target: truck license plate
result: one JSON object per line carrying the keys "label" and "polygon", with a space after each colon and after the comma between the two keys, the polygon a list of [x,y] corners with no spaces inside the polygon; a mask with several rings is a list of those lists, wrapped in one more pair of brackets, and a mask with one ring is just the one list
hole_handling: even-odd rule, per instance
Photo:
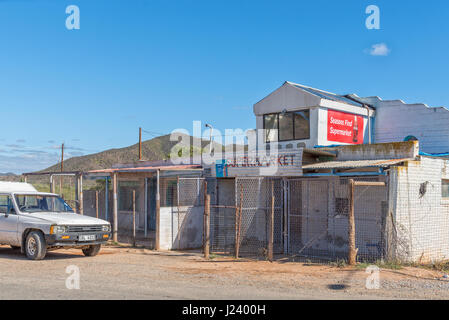
{"label": "truck license plate", "polygon": [[79,241],[94,241],[96,239],[95,235],[80,235],[79,237]]}

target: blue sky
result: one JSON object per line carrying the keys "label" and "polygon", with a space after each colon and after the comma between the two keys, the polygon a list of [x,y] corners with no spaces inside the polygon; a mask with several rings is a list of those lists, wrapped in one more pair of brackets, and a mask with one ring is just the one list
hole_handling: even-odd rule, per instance
{"label": "blue sky", "polygon": [[[401,99],[407,102],[422,102],[432,106],[449,106],[448,74],[449,30],[449,3],[445,1],[298,1],[244,1],[74,0],[0,0],[0,117],[1,121],[0,148],[0,172],[21,172],[42,169],[58,161],[60,144],[65,141],[68,157],[127,146],[136,142],[139,125],[150,132],[167,133],[179,127],[192,131],[192,120],[212,123],[218,129],[256,127],[251,106],[287,80],[338,93],[355,93],[361,96],[377,95],[385,99]],[[380,30],[365,29],[365,8],[372,3],[380,8]],[[66,30],[66,6],[76,4],[80,10],[80,30]],[[371,55],[369,50],[376,44],[386,44],[388,55]],[[145,133],[143,138],[150,139],[152,135]]]}

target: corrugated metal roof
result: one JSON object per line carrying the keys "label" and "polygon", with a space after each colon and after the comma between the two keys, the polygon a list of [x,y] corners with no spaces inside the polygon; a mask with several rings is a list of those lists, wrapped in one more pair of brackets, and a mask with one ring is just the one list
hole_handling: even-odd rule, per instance
{"label": "corrugated metal roof", "polygon": [[88,171],[88,173],[106,173],[127,172],[154,172],[158,170],[163,171],[176,171],[197,169],[201,169],[203,167],[200,165],[167,165],[163,166],[148,166],[140,167],[120,168],[116,168],[104,169]]}
{"label": "corrugated metal roof", "polygon": [[347,104],[360,107],[362,106],[362,103],[357,103],[354,101],[343,96],[313,88],[298,84],[290,82],[288,82],[292,85],[303,90],[315,95],[321,98],[329,100]]}
{"label": "corrugated metal roof", "polygon": [[405,158],[401,159],[394,159],[372,160],[360,160],[340,161],[336,161],[322,162],[313,164],[305,165],[303,166],[303,170],[312,169],[347,169],[351,168],[374,167],[386,167],[400,163],[405,161],[414,160],[410,158]]}

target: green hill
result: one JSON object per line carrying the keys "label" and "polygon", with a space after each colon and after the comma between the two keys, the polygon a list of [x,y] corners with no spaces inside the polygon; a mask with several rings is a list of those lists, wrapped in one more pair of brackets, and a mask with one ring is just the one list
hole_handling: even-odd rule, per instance
{"label": "green hill", "polygon": [[[124,163],[132,163],[138,160],[138,143],[127,147],[107,150],[102,152],[76,157],[70,158],[64,161],[64,171],[84,171],[109,168],[115,164]],[[142,150],[143,160],[153,161],[169,159],[172,148],[179,142],[175,141],[170,141],[170,135],[165,135],[142,142]],[[60,172],[60,163],[59,163],[40,171],[41,172]],[[183,154],[182,157],[187,157],[193,152],[192,147],[190,151],[187,148],[182,150]],[[204,147],[208,145],[210,141],[204,140],[201,143],[204,153]],[[190,136],[190,140],[193,146],[193,138],[198,145],[200,138],[195,138]],[[217,147],[225,148],[221,145],[216,143],[215,146]]]}

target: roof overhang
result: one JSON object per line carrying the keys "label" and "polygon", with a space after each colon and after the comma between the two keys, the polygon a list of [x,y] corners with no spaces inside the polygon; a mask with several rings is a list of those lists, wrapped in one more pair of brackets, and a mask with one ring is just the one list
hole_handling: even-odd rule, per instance
{"label": "roof overhang", "polygon": [[364,107],[361,103],[357,103],[343,96],[291,82],[286,81],[283,85],[255,104],[253,108],[254,113],[257,117],[265,114],[282,112],[283,110],[292,111],[308,108],[320,107],[358,114],[363,116],[374,115],[374,110]]}
{"label": "roof overhang", "polygon": [[303,170],[309,170],[332,169],[342,169],[365,168],[385,168],[390,166],[397,165],[404,162],[409,161],[416,160],[413,158],[406,158],[402,159],[389,159],[367,160],[360,160],[338,161],[334,161],[322,162],[313,164],[305,165],[303,166]]}
{"label": "roof overhang", "polygon": [[202,165],[175,165],[171,166],[167,165],[165,166],[132,167],[128,168],[115,168],[95,170],[88,171],[87,174],[102,174],[123,173],[151,173],[159,171],[195,171],[202,170]]}

